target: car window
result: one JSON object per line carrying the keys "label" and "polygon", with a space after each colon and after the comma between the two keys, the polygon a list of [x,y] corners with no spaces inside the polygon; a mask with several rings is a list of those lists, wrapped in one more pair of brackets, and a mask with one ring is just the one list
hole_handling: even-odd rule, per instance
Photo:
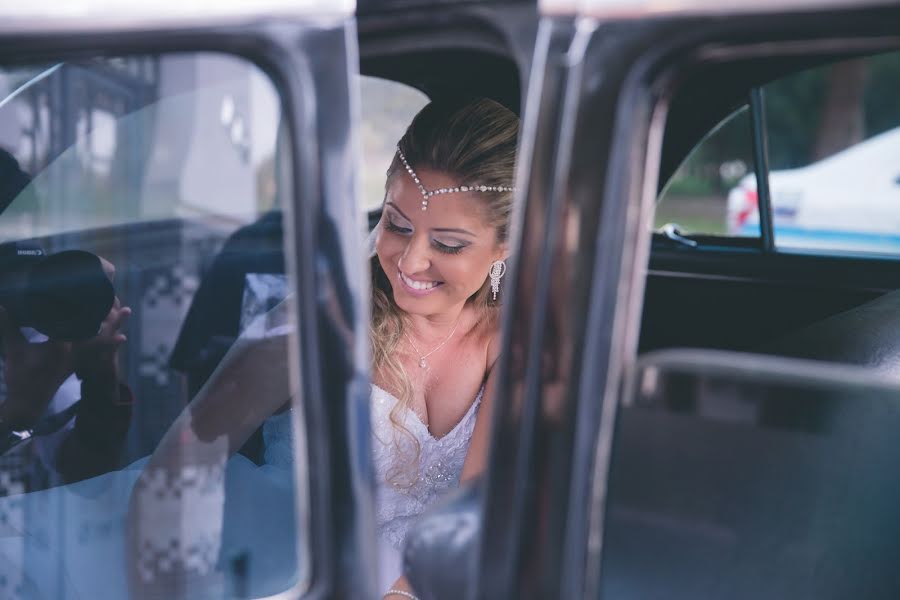
{"label": "car window", "polygon": [[775,244],[777,248],[821,252],[861,252],[900,254],[900,131],[900,105],[897,101],[896,91],[900,78],[900,51],[838,62],[797,73],[763,86],[769,165],[768,178],[771,196]]}
{"label": "car window", "polygon": [[295,396],[286,358],[296,327],[289,303],[293,282],[285,276],[280,209],[291,196],[288,173],[290,150],[278,92],[263,71],[245,60],[212,52],[85,60],[27,68],[0,69],[0,334],[2,338],[0,522],[4,528],[0,553],[10,597],[127,597],[129,589],[139,597],[255,597],[285,591],[303,579],[306,560],[303,512],[308,485],[294,468],[291,439],[303,433],[302,411],[286,410]]}
{"label": "car window", "polygon": [[404,84],[381,78],[366,76],[360,76],[362,126],[361,127],[361,141],[364,160],[361,181],[360,207],[366,212],[378,209],[384,199],[385,174],[395,154],[397,141],[401,138],[412,119],[429,101],[428,97],[420,91]]}
{"label": "car window", "polygon": [[758,214],[754,211],[738,210],[729,193],[735,185],[753,171],[753,161],[749,112],[746,104],[726,117],[697,144],[666,184],[658,199],[654,220],[654,229],[659,230],[670,224],[676,225],[681,233],[741,236],[759,236],[759,225]]}

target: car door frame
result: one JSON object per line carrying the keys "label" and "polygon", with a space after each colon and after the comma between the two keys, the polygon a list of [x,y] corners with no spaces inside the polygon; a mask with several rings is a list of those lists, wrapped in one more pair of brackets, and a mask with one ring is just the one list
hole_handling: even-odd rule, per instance
{"label": "car door frame", "polygon": [[[542,2],[543,13],[527,102],[517,184],[525,201],[515,224],[514,259],[509,278],[514,292],[504,319],[504,350],[499,362],[498,392],[485,504],[485,524],[479,558],[478,598],[599,597],[608,470],[622,382],[636,358],[651,235],[648,225],[654,203],[668,107],[684,73],[694,60],[734,60],[753,52],[813,48],[822,40],[869,36],[886,30],[883,19],[897,10],[880,1],[857,7],[835,0],[822,7],[803,3],[701,3],[658,10],[645,3]],[[790,10],[790,25],[776,17]]]}
{"label": "car door frame", "polygon": [[306,559],[296,586],[278,597],[373,597],[375,593],[373,478],[367,468],[371,455],[367,444],[346,443],[368,429],[368,298],[360,236],[364,224],[356,210],[355,153],[355,125],[358,120],[358,95],[352,75],[358,72],[357,44],[352,2],[314,3],[269,2],[261,13],[247,7],[210,5],[201,9],[173,3],[147,10],[139,6],[110,8],[102,2],[81,2],[78,12],[54,15],[42,13],[42,5],[12,9],[0,23],[0,62],[9,65],[116,55],[188,52],[220,52],[241,57],[259,66],[272,80],[279,93],[291,140],[287,168],[292,196],[285,209],[285,252],[288,273],[298,287],[292,313],[299,327],[292,349],[292,381],[300,392],[304,429],[295,448],[296,480],[309,484],[297,487],[298,539],[308,543],[297,553]]}

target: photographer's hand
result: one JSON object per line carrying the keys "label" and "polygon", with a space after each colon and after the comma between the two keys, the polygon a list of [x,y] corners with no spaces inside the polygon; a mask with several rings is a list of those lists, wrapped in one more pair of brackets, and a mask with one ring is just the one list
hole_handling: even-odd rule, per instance
{"label": "photographer's hand", "polygon": [[117,468],[131,421],[133,397],[128,387],[119,381],[118,350],[126,340],[126,336],[120,331],[131,313],[131,308],[123,307],[116,297],[113,307],[102,323],[98,335],[86,341],[73,344],[73,359],[76,374],[81,380],[81,400],[72,433],[64,440],[59,449],[57,460],[58,470],[65,482],[70,483],[99,475]]}
{"label": "photographer's hand", "polygon": [[[118,297],[115,297],[112,307],[100,325],[97,336],[73,344],[74,366],[76,375],[83,381],[88,381],[93,385],[107,388],[111,392],[117,389],[119,371],[118,362],[118,350],[125,342],[127,338],[121,331],[131,313],[131,308],[122,305]],[[98,256],[104,271],[110,281],[114,280],[116,266],[102,257]]]}
{"label": "photographer's hand", "polygon": [[95,383],[105,382],[112,386],[118,384],[118,350],[127,340],[126,336],[121,331],[131,313],[131,309],[126,306],[122,306],[118,298],[115,298],[113,306],[102,323],[96,336],[85,341],[72,343],[73,362],[76,375],[83,380],[88,379]]}
{"label": "photographer's hand", "polygon": [[59,387],[73,372],[75,367],[72,354],[72,344],[68,342],[54,342],[32,343],[26,339],[16,324],[12,322],[6,310],[0,307],[0,344],[4,357],[4,372],[7,394],[5,401],[0,407],[0,418],[17,429],[30,429],[43,414]]}

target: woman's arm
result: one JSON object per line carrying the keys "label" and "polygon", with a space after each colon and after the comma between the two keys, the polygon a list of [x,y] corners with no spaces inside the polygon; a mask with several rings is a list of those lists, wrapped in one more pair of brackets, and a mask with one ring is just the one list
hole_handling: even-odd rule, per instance
{"label": "woman's arm", "polygon": [[290,341],[297,328],[289,327],[292,303],[290,297],[250,324],[228,351],[207,381],[169,428],[154,452],[145,469],[150,470],[156,467],[179,467],[196,450],[213,444],[227,458],[239,450],[246,441],[267,418],[288,404],[293,392],[289,366]]}
{"label": "woman's arm", "polygon": [[238,340],[206,383],[169,429],[153,454],[146,469],[163,466],[180,467],[188,447],[214,444],[224,450],[226,458],[237,452],[250,436],[265,420],[288,402],[291,398],[288,368],[288,335],[255,340]]}
{"label": "woman's arm", "polygon": [[[289,372],[289,333],[258,339],[239,339],[204,386],[171,426],[147,463],[134,486],[129,504],[127,549],[129,587],[134,597],[149,597],[153,594],[161,594],[179,584],[184,574],[178,567],[159,572],[145,559],[167,543],[189,544],[220,540],[225,497],[224,474],[226,461],[267,418],[288,402],[294,390]],[[193,494],[190,506],[185,506],[178,499],[183,485]]]}

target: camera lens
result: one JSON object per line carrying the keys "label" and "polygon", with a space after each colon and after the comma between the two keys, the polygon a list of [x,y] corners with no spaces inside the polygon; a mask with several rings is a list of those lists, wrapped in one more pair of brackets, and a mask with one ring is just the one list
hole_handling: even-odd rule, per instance
{"label": "camera lens", "polygon": [[63,340],[78,340],[87,339],[96,335],[102,322],[112,307],[115,295],[113,286],[103,269],[99,258],[95,254],[78,250],[69,250],[50,255],[32,266],[28,274],[23,295],[23,304],[27,312],[24,316],[26,323],[52,339]]}

